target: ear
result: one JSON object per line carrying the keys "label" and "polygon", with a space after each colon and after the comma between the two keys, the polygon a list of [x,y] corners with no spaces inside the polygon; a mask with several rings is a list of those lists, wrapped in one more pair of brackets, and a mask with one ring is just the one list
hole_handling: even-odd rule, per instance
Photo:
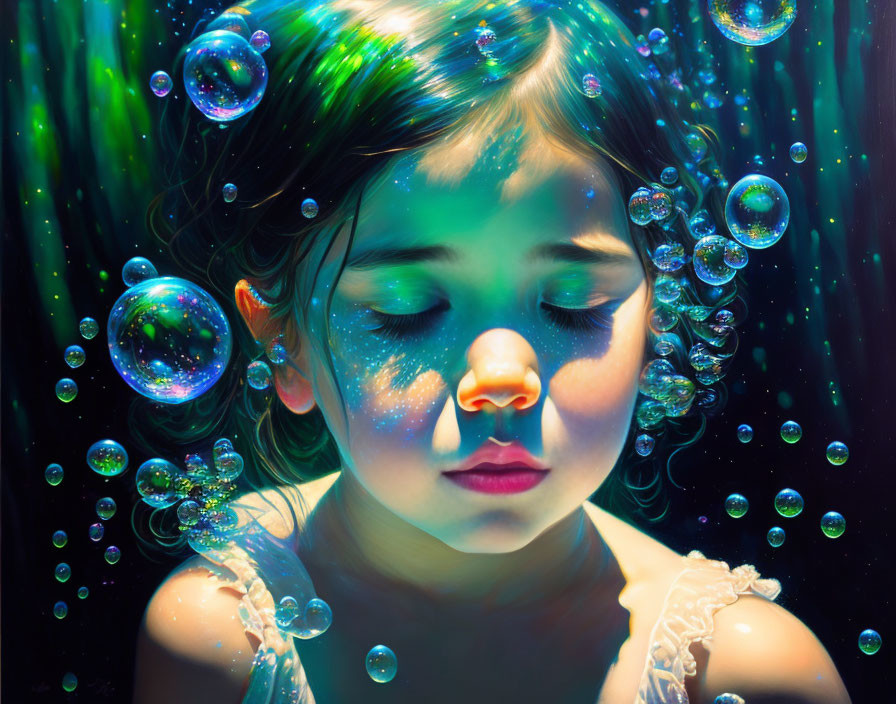
{"label": "ear", "polygon": [[254,338],[264,346],[280,334],[284,334],[284,345],[289,356],[284,364],[272,365],[276,392],[283,403],[294,413],[303,414],[311,410],[315,405],[304,346],[300,344],[298,332],[293,325],[288,325],[288,329],[281,329],[280,322],[271,318],[271,307],[260,299],[246,280],[242,278],[235,287],[235,301],[243,319]]}

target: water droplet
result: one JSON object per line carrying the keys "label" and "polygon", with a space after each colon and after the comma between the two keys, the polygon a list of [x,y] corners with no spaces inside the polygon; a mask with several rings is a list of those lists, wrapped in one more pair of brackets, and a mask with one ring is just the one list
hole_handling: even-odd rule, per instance
{"label": "water droplet", "polygon": [[122,445],[112,439],[105,439],[93,443],[88,450],[86,457],[87,464],[95,473],[108,477],[120,475],[128,468],[129,457]]}
{"label": "water droplet", "polygon": [[83,365],[86,359],[86,354],[83,348],[77,345],[72,345],[67,347],[64,353],[65,362],[72,368],[77,368]]}
{"label": "water droplet", "polygon": [[780,491],[776,496],[774,500],[775,509],[781,516],[791,518],[797,516],[802,512],[804,505],[803,499],[797,491],[788,488]]}
{"label": "water droplet", "polygon": [[740,424],[737,429],[737,437],[740,442],[745,444],[750,442],[752,439],[754,434],[753,430],[751,426],[747,424]]}
{"label": "water droplet", "polygon": [[268,72],[264,60],[243,36],[232,31],[218,30],[204,33],[195,39],[187,49],[183,68],[184,84],[188,95],[195,106],[207,117],[216,121],[228,121],[243,116],[257,106],[263,95],[268,81]]}
{"label": "water droplet", "polygon": [[869,655],[872,655],[878,652],[882,644],[882,640],[880,635],[876,630],[870,629],[866,629],[860,634],[858,642],[859,647],[862,652]]}
{"label": "water droplet", "polygon": [[55,531],[52,536],[52,542],[55,547],[60,548],[64,547],[67,543],[68,539],[66,532],[61,530]]}
{"label": "water droplet", "polygon": [[797,163],[801,163],[806,160],[808,151],[806,145],[801,142],[796,142],[790,147],[789,154],[793,162]]}
{"label": "water droplet", "polygon": [[829,511],[822,517],[820,525],[822,531],[828,538],[838,538],[845,532],[845,519],[839,512],[833,511]]}
{"label": "water droplet", "polygon": [[113,545],[109,545],[106,549],[104,553],[104,559],[108,564],[113,565],[119,562],[121,555],[120,549]]}
{"label": "water droplet", "polygon": [[158,274],[156,267],[147,259],[143,257],[133,257],[126,262],[122,269],[122,278],[125,285],[129,287],[133,286],[147,280],[157,278]]}
{"label": "water droplet", "polygon": [[163,508],[173,505],[177,500],[176,494],[174,490],[174,482],[179,470],[172,463],[160,458],[153,458],[140,465],[135,477],[136,487],[144,502],[155,508]]}
{"label": "water droplet", "polygon": [[160,70],[153,73],[150,79],[150,86],[153,93],[159,97],[164,97],[168,95],[173,86],[173,82],[169,74]]}
{"label": "water droplet", "polygon": [[247,370],[247,381],[250,387],[257,390],[265,390],[271,386],[272,373],[270,367],[263,361],[258,360],[249,364]]}
{"label": "water droplet", "polygon": [[788,421],[783,423],[780,430],[780,434],[782,439],[789,444],[793,444],[799,441],[802,436],[802,428],[796,421]]}
{"label": "water droplet", "polygon": [[99,333],[99,326],[96,320],[90,317],[84,317],[79,324],[79,330],[82,336],[86,339],[92,339]]}
{"label": "water droplet", "polygon": [[95,509],[98,516],[103,520],[107,520],[115,515],[117,508],[115,501],[110,497],[103,497],[96,502]]}
{"label": "water droplet", "polygon": [[47,466],[45,473],[45,478],[48,483],[53,486],[57,486],[63,480],[64,474],[64,469],[58,464],[52,463]]}
{"label": "water droplet", "polygon": [[752,46],[767,44],[781,36],[792,24],[796,16],[796,0],[709,0],[709,11],[711,19],[723,36],[737,43]]}
{"label": "water droplet", "polygon": [[733,518],[738,518],[742,517],[747,513],[749,506],[748,500],[741,494],[734,493],[728,496],[725,502],[725,509],[729,516]]}
{"label": "water droplet", "polygon": [[732,187],[726,199],[725,212],[726,221],[734,239],[746,247],[757,249],[766,248],[776,243],[782,236],[789,222],[790,212],[789,201],[784,191],[778,183],[769,177],[758,174],[752,174],[743,178]]}
{"label": "water droplet", "polygon": [[306,198],[301,204],[301,211],[303,216],[309,219],[312,219],[318,215],[319,209],[317,202],[312,198]]}
{"label": "water droplet", "polygon": [[116,370],[135,391],[156,401],[167,403],[182,403],[197,397],[206,391],[220,378],[230,358],[232,341],[229,323],[219,305],[207,292],[188,281],[173,277],[160,277],[143,282],[128,289],[114,304],[108,324],[110,354]]}
{"label": "water droplet", "polygon": [[843,465],[847,460],[849,456],[849,452],[847,447],[843,442],[835,441],[828,445],[826,452],[827,459],[832,464],[836,466]]}
{"label": "water droplet", "polygon": [[62,583],[67,582],[71,575],[71,566],[67,563],[63,562],[56,565],[54,573],[55,577],[58,581]]}
{"label": "water droplet", "polygon": [[56,395],[62,402],[67,403],[71,402],[77,396],[78,388],[74,380],[70,378],[62,378],[57,383],[55,389]]}
{"label": "water droplet", "polygon": [[767,538],[769,544],[773,547],[779,547],[785,542],[785,531],[779,527],[773,527],[768,531]]}
{"label": "water droplet", "polygon": [[392,680],[395,676],[397,672],[397,660],[393,651],[385,645],[376,645],[366,654],[365,663],[367,672],[373,681],[380,683],[386,683]]}

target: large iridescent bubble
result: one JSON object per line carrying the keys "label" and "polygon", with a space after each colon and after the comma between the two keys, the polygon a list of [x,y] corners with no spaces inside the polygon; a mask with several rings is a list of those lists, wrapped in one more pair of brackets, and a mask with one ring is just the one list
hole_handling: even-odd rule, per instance
{"label": "large iridescent bubble", "polygon": [[726,202],[725,211],[726,221],[734,239],[746,247],[757,249],[766,248],[776,243],[782,236],[789,222],[790,212],[789,201],[786,194],[778,183],[769,177],[758,174],[750,174],[739,181],[730,189]]}
{"label": "large iridescent bubble", "polygon": [[196,38],[188,47],[185,58],[183,74],[185,88],[193,104],[205,115],[214,121],[228,121],[243,116],[257,106],[265,91],[268,79],[268,70],[262,57],[241,34],[222,29],[205,33]]}
{"label": "large iridescent bubble", "polygon": [[735,42],[750,46],[767,44],[781,36],[791,25],[796,17],[796,0],[708,0],[709,13],[715,25],[725,37]]}
{"label": "large iridescent bubble", "polygon": [[177,404],[193,399],[205,392],[220,378],[230,357],[232,345],[230,326],[221,308],[209,294],[191,282],[176,277],[159,277],[136,285],[127,290],[114,304],[107,326],[109,351],[115,368],[125,381],[140,394],[159,402]]}

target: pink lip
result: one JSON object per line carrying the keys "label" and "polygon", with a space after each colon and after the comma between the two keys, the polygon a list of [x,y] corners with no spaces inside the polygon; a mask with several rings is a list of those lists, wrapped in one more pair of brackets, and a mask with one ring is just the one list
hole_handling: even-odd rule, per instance
{"label": "pink lip", "polygon": [[465,488],[485,493],[498,494],[518,493],[533,488],[545,478],[550,469],[538,461],[519,443],[515,441],[509,445],[502,446],[489,442],[480,447],[461,467],[443,472],[448,479]]}

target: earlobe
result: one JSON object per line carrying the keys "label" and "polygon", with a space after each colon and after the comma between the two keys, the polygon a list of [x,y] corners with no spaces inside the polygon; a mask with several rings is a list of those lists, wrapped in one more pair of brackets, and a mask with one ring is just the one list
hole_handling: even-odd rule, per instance
{"label": "earlobe", "polygon": [[[306,413],[314,408],[315,404],[312,387],[309,379],[297,366],[306,362],[296,335],[287,335],[287,350],[289,357],[283,364],[273,365],[274,383],[277,394],[286,407],[296,414]],[[270,313],[271,307],[254,291],[248,280],[242,279],[237,283],[234,293],[236,304],[253,337],[264,345],[281,333],[278,321],[272,319]]]}

